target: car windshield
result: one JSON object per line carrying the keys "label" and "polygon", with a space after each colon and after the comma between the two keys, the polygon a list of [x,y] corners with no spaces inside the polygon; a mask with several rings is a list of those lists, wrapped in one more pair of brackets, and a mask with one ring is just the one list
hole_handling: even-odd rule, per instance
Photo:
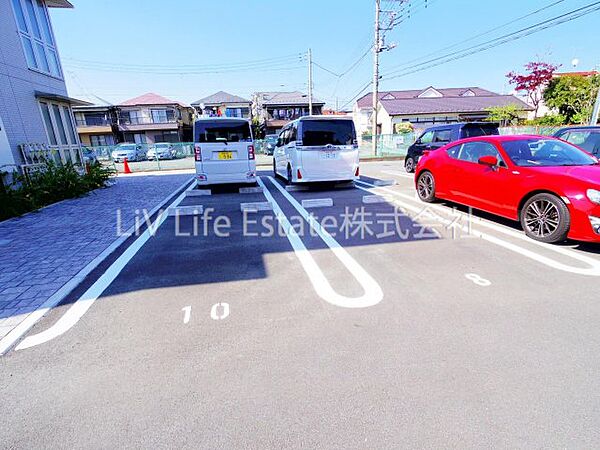
{"label": "car windshield", "polygon": [[265,138],[265,140],[269,143],[275,143],[277,140],[277,135],[267,135]]}
{"label": "car windshield", "polygon": [[133,144],[128,144],[126,145],[120,145],[118,148],[118,150],[135,150],[135,145]]}
{"label": "car windshield", "polygon": [[308,146],[337,145],[352,145],[356,138],[354,126],[352,120],[306,120],[302,122],[303,137],[302,137],[303,145]]}
{"label": "car windshield", "polygon": [[531,138],[529,139],[522,139],[503,142],[502,146],[514,164],[518,166],[529,167],[570,166],[576,166],[593,165],[597,163],[596,159],[590,156],[576,147],[568,143],[554,139],[541,139]]}
{"label": "car windshield", "polygon": [[243,120],[237,121],[215,120],[217,121],[198,121],[195,125],[195,141],[200,143],[223,142],[233,142],[252,141],[249,122]]}
{"label": "car windshield", "polygon": [[164,149],[169,148],[171,144],[164,143],[160,143],[155,145],[155,147],[159,149]]}

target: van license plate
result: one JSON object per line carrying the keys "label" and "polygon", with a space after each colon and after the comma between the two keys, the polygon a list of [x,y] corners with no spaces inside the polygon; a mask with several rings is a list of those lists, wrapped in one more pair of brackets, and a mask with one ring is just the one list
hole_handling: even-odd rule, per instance
{"label": "van license plate", "polygon": [[337,152],[327,151],[321,153],[321,158],[324,159],[337,159]]}
{"label": "van license plate", "polygon": [[219,152],[218,155],[218,159],[221,160],[229,160],[233,159],[233,153],[229,151],[225,151],[227,152]]}

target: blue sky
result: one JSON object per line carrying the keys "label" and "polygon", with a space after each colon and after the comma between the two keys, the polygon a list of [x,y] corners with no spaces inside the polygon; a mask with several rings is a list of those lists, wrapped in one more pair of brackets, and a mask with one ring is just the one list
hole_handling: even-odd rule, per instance
{"label": "blue sky", "polygon": [[[155,0],[73,0],[75,10],[53,9],[51,13],[70,95],[93,100],[97,96],[114,103],[151,91],[187,103],[221,90],[248,97],[253,92],[263,90],[307,90],[307,67],[298,55],[311,48],[315,62],[338,74],[347,70],[365,51],[373,40],[374,0],[307,0],[299,1],[253,0],[177,0],[168,2]],[[444,87],[478,86],[501,92],[511,91],[504,74],[538,57],[570,69],[573,58],[580,59],[578,70],[588,70],[600,65],[600,54],[597,31],[600,15],[599,11],[511,43],[437,67],[382,83],[384,89],[417,89],[429,86]],[[395,67],[471,37],[553,3],[558,0],[426,0],[412,0],[414,13],[386,36],[387,43],[395,42],[397,47],[381,56],[381,71],[383,76]],[[337,98],[340,106],[349,101],[372,77],[372,53],[340,79],[317,67],[314,71],[315,96],[334,106]],[[546,10],[458,47],[430,56],[435,57],[494,38],[591,3],[593,0],[565,0]],[[383,6],[389,8],[394,0],[383,0]],[[220,73],[206,73],[209,67]]]}

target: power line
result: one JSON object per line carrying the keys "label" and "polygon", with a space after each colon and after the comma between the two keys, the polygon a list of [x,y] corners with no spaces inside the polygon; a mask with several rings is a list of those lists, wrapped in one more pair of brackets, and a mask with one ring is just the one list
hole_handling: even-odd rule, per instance
{"label": "power line", "polygon": [[520,39],[530,35],[544,30],[573,20],[596,11],[600,9],[600,0],[585,6],[546,20],[514,32],[509,33],[494,39],[454,52],[420,63],[409,68],[410,71],[402,73],[399,75],[391,76],[399,71],[394,71],[389,73],[381,79],[387,80],[393,79],[453,61],[496,47],[505,43]]}
{"label": "power line", "polygon": [[[201,65],[193,64],[178,64],[177,67],[189,69],[196,69],[200,70],[207,69],[228,69],[242,67],[246,67],[276,63],[287,62],[291,60],[301,60],[306,57],[305,53],[297,53],[276,57],[247,61],[243,62],[208,64]],[[81,59],[67,57],[63,57],[62,61],[72,61],[77,64],[89,66],[114,67],[138,69],[173,69],[173,64],[163,65],[165,64],[145,64],[119,63]]]}
{"label": "power line", "polygon": [[519,17],[495,27],[492,28],[463,40],[421,56],[417,58],[407,61],[400,65],[391,67],[391,69],[397,69],[408,66],[412,63],[416,62],[450,49],[457,47],[462,44],[469,42],[515,23],[544,11],[564,2],[566,0],[558,0],[548,5],[533,11],[525,15]]}

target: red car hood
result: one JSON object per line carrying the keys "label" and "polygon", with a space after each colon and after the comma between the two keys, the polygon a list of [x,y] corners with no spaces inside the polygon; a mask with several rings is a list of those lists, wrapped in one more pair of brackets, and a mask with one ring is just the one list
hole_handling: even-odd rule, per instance
{"label": "red car hood", "polygon": [[552,176],[552,175],[557,176],[568,177],[594,185],[600,186],[600,165],[594,165],[592,166],[567,166],[545,167],[527,167],[528,171],[533,174],[541,174],[541,173]]}

